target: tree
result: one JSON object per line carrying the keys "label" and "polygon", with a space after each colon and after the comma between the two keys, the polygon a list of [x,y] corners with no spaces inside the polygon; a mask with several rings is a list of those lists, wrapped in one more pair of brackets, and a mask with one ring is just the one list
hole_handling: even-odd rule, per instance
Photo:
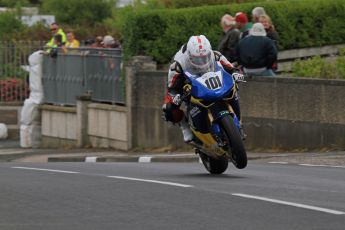
{"label": "tree", "polygon": [[27,0],[0,0],[0,7],[10,7],[12,8],[18,6],[27,6],[29,4]]}
{"label": "tree", "polygon": [[42,4],[42,0],[29,0],[30,4],[35,5],[41,5]]}
{"label": "tree", "polygon": [[7,12],[5,13],[1,13],[0,16],[0,39],[4,39],[3,38],[5,35],[20,31],[22,30],[24,26],[22,25],[21,21],[17,19],[16,15],[12,13]]}
{"label": "tree", "polygon": [[102,22],[105,18],[111,17],[112,9],[115,4],[115,0],[65,0],[44,0],[42,6],[42,10],[45,12],[50,13],[55,15],[58,22],[63,23],[77,25],[93,25],[98,22]]}

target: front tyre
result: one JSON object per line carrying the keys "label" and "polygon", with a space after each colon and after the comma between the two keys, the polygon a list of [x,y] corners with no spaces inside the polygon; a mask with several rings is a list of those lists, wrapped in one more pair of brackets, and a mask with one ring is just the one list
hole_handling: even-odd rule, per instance
{"label": "front tyre", "polygon": [[206,170],[212,174],[221,174],[227,169],[228,165],[228,161],[227,157],[224,156],[224,157],[217,159],[212,158],[205,154],[199,150],[199,155],[201,159],[204,166],[205,166]]}
{"label": "front tyre", "polygon": [[238,130],[238,129],[234,123],[233,118],[229,115],[230,116],[225,116],[221,119],[220,123],[223,131],[224,137],[228,145],[228,149],[227,149],[231,157],[232,161],[236,168],[241,169],[245,168],[247,165],[247,158],[246,151],[243,144],[242,139]]}

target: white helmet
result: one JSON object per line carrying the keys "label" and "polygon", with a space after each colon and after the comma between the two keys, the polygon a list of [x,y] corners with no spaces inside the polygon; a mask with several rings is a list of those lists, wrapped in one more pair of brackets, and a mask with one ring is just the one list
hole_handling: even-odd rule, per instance
{"label": "white helmet", "polygon": [[214,67],[214,55],[212,51],[211,45],[209,41],[204,35],[199,35],[201,36],[191,36],[187,44],[187,53],[189,60],[189,65],[191,69],[194,73],[199,74],[208,72],[213,71]]}

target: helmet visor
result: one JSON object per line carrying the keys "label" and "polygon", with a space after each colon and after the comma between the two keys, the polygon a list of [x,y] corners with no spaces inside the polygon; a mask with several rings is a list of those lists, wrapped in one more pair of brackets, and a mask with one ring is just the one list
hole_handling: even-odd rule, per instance
{"label": "helmet visor", "polygon": [[202,67],[206,65],[210,62],[211,58],[211,54],[210,51],[207,55],[199,56],[192,56],[191,54],[190,59],[191,63],[196,67]]}
{"label": "helmet visor", "polygon": [[189,60],[190,58],[190,66],[192,70],[192,72],[199,74],[203,74],[209,72],[213,72],[214,70],[214,62],[212,58],[212,52],[210,52],[206,55],[200,56],[194,56],[190,55]]}

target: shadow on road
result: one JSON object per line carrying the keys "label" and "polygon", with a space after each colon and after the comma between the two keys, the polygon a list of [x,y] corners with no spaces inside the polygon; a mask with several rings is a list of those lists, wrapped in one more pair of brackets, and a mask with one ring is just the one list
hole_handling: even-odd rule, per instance
{"label": "shadow on road", "polygon": [[176,177],[181,178],[199,178],[211,178],[228,179],[245,179],[248,177],[235,175],[227,174],[222,174],[218,175],[205,173],[200,173],[198,174],[186,174],[176,175]]}

